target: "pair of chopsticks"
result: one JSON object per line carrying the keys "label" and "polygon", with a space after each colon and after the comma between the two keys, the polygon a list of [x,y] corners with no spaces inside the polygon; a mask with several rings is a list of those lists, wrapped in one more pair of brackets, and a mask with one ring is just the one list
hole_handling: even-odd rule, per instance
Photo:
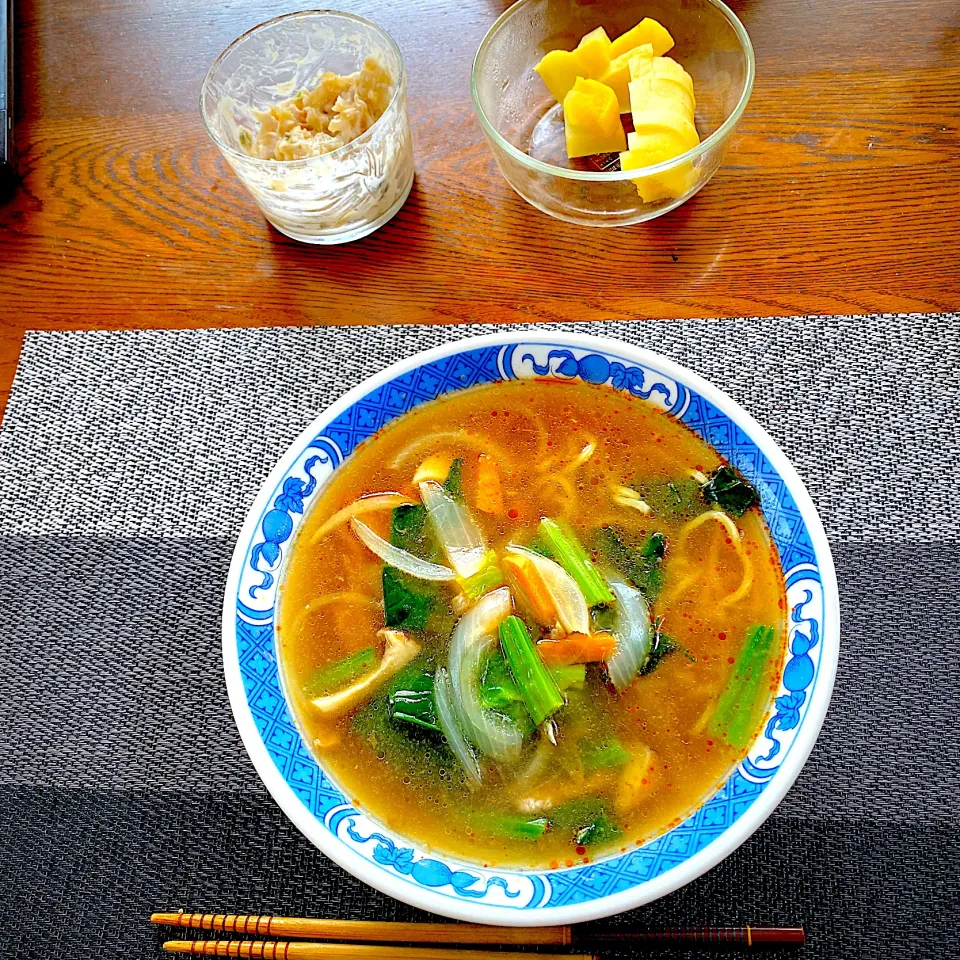
{"label": "pair of chopsticks", "polygon": [[[259,936],[306,938],[337,942],[248,941],[167,941],[163,946],[167,952],[210,957],[248,958],[252,960],[434,960],[447,957],[457,960],[529,960],[533,955],[539,960],[600,960],[596,951],[605,947],[677,944],[685,946],[739,945],[749,947],[764,945],[801,945],[806,941],[803,928],[746,927],[738,928],[695,927],[672,927],[660,929],[589,932],[570,926],[519,928],[464,924],[375,922],[245,915],[189,914],[182,911],[174,913],[154,913],[151,918],[153,923],[190,929]],[[590,953],[528,953],[467,949],[471,947],[552,947],[586,950]]]}

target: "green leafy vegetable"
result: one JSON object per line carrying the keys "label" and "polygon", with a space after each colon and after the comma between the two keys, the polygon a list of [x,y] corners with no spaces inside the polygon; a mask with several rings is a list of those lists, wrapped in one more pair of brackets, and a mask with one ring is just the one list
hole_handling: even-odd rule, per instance
{"label": "green leafy vegetable", "polygon": [[756,489],[732,466],[724,465],[715,470],[701,489],[702,498],[709,503],[715,503],[725,512],[734,518],[739,518],[752,506],[760,502],[760,497]]}
{"label": "green leafy vegetable", "polygon": [[424,630],[431,613],[436,596],[436,590],[424,586],[422,582],[393,567],[384,566],[382,580],[384,603],[385,624],[389,628],[420,632]]}
{"label": "green leafy vegetable", "polygon": [[304,693],[311,699],[331,693],[347,685],[370,670],[375,660],[375,651],[372,647],[358,651],[335,663],[320,668],[304,683]]}
{"label": "green leafy vegetable", "polygon": [[426,559],[432,559],[429,555],[426,525],[427,513],[425,507],[419,504],[414,505],[403,505],[393,508],[391,520],[390,542],[395,546]]}
{"label": "green leafy vegetable", "polygon": [[602,815],[580,828],[574,835],[574,839],[577,844],[585,847],[597,844],[605,844],[613,842],[621,837],[622,831],[609,817]]}
{"label": "green leafy vegetable", "polygon": [[498,652],[489,657],[483,671],[480,683],[480,692],[481,702],[485,708],[497,711],[505,715],[518,725],[525,735],[532,733],[534,728],[533,721],[528,711],[522,694],[512,675],[502,654]]}
{"label": "green leafy vegetable", "polygon": [[465,502],[465,498],[463,490],[463,458],[458,458],[453,460],[446,479],[443,484],[444,489],[457,501],[461,504]]}
{"label": "green leafy vegetable", "polygon": [[401,721],[433,731],[440,732],[440,728],[437,722],[433,688],[433,675],[424,669],[419,669],[414,673],[408,670],[403,671],[401,675],[401,687],[394,685],[388,696],[391,718],[396,721]]}
{"label": "green leafy vegetable", "polygon": [[440,780],[440,770],[450,772],[459,771],[459,767],[442,737],[430,729],[407,721],[395,721],[392,714],[391,696],[400,691],[410,689],[424,673],[433,673],[433,664],[425,657],[420,657],[399,672],[373,700],[355,714],[352,721],[353,728],[382,760],[413,777],[429,778],[433,782],[440,782],[446,789],[461,789],[464,780],[454,772],[452,779]]}
{"label": "green leafy vegetable", "polygon": [[[508,712],[514,704],[524,704],[524,698],[510,671],[502,654],[496,652],[488,660],[481,679],[481,699],[485,708]],[[562,691],[583,689],[586,677],[586,667],[582,664],[560,666],[548,669],[558,687]]]}
{"label": "green leafy vegetable", "polygon": [[667,540],[663,533],[653,532],[640,544],[619,528],[609,526],[595,530],[594,542],[601,557],[631,582],[642,593],[648,604],[652,604],[660,594],[663,584],[662,563],[667,547]]}
{"label": "green leafy vegetable", "polygon": [[552,826],[554,831],[570,836],[575,843],[582,846],[612,843],[622,835],[622,829],[617,825],[609,804],[605,800],[598,798],[581,798],[555,809],[552,813]]}
{"label": "green leafy vegetable", "polygon": [[500,624],[499,630],[502,649],[511,673],[522,694],[528,710],[536,725],[540,724],[563,706],[565,701],[559,690],[555,681],[541,659],[522,620],[515,616],[510,616]]}
{"label": "green leafy vegetable", "polygon": [[[384,600],[385,625],[389,628],[420,632],[424,631],[440,596],[438,586],[419,580],[393,567],[384,566],[382,580]],[[392,510],[390,537],[391,544],[416,556],[432,560],[437,556],[437,549],[430,536],[426,510],[422,505],[402,505]]]}
{"label": "green leafy vegetable", "polygon": [[582,591],[588,607],[612,603],[614,598],[609,588],[592,563],[570,526],[545,518],[540,523],[539,533],[553,557],[575,581]]}
{"label": "green leafy vegetable", "polygon": [[489,709],[502,710],[517,702],[522,702],[523,698],[518,687],[511,674],[504,658],[501,654],[497,653],[489,657],[481,679],[481,699],[484,706]]}
{"label": "green leafy vegetable", "polygon": [[589,772],[623,766],[631,759],[632,755],[619,741],[613,738],[600,742],[581,741],[580,746],[581,758],[585,771]]}
{"label": "green leafy vegetable", "polygon": [[627,485],[636,490],[651,509],[655,516],[682,519],[689,519],[702,513],[705,508],[699,484],[693,477],[686,476],[663,482],[634,479]]}
{"label": "green leafy vegetable", "polygon": [[655,631],[650,651],[639,672],[639,676],[645,676],[656,670],[665,658],[680,651],[690,662],[695,662],[695,659],[683,645],[668,635],[661,632],[660,627],[660,619],[655,624]]}
{"label": "green leafy vegetable", "polygon": [[718,701],[711,723],[712,730],[733,746],[742,749],[749,741],[760,719],[759,712],[767,699],[768,691],[763,688],[764,669],[776,639],[774,627],[755,625],[748,631],[745,643],[738,656],[727,684]]}

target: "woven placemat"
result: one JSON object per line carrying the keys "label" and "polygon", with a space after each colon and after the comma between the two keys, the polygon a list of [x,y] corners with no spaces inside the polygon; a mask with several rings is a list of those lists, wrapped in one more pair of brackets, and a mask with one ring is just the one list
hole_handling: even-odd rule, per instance
{"label": "woven placemat", "polygon": [[[262,478],[288,444],[324,405],[377,369],[419,350],[492,327],[383,327],[115,333],[49,333],[28,335],[0,437],[0,954],[5,960],[158,957],[162,938],[145,920],[154,908],[407,919],[424,916],[358,883],[305,841],[264,792],[234,728],[221,675],[219,610],[233,538]],[[793,790],[757,834],[722,864],[678,893],[609,923],[805,923],[811,939],[803,957],[941,957],[955,937],[960,901],[960,845],[956,836],[960,775],[960,658],[955,609],[960,590],[960,510],[957,493],[960,320],[957,315],[872,316],[571,325],[657,350],[701,373],[740,401],[780,443],[809,486],[834,549],[842,600],[843,644],[833,703],[817,747]]]}

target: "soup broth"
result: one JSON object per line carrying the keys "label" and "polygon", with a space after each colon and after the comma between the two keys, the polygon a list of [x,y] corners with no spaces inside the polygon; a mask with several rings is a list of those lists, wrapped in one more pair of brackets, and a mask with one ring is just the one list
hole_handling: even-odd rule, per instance
{"label": "soup broth", "polygon": [[539,867],[571,865],[639,844],[676,824],[722,782],[757,733],[777,682],[785,645],[784,578],[754,490],[704,440],[653,405],[604,386],[537,380],[484,385],[427,403],[394,421],[365,443],[339,468],[301,528],[283,583],[277,637],[288,698],[307,743],[357,806],[418,845],[477,863]]}

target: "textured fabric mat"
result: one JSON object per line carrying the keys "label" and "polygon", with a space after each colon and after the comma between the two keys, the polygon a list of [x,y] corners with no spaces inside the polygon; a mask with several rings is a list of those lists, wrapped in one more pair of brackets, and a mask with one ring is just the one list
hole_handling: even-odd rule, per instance
{"label": "textured fabric mat", "polygon": [[[0,958],[159,958],[161,937],[144,920],[154,908],[408,919],[423,915],[359,884],[307,843],[270,800],[244,753],[229,710],[220,667],[219,610],[233,538],[262,478],[290,442],[322,407],[371,373],[413,352],[492,327],[387,327],[28,335],[0,438],[0,908]],[[627,340],[679,360],[727,391],[764,424],[804,477],[834,548],[841,594],[843,642],[834,700],[816,749],[797,783],[767,823],[737,852],[689,887],[611,923],[805,923],[811,939],[803,958],[941,957],[954,939],[960,907],[960,854],[956,812],[960,789],[960,645],[955,624],[960,584],[960,507],[957,494],[960,316],[872,316],[592,324],[563,327]]]}

